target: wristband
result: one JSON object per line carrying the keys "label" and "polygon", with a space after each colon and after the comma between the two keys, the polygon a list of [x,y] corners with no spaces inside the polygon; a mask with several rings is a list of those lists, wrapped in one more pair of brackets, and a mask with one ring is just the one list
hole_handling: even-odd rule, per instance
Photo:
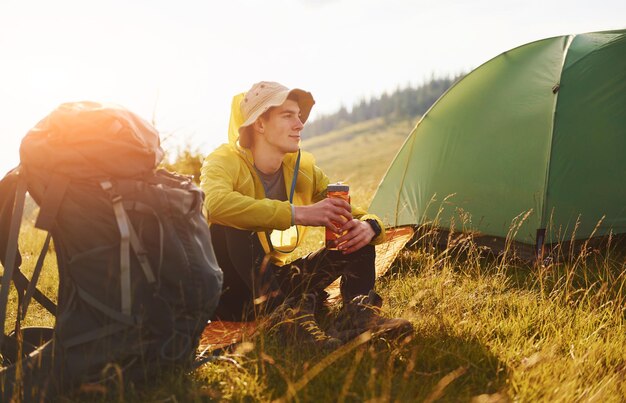
{"label": "wristband", "polygon": [[374,238],[378,237],[381,234],[382,230],[378,222],[374,219],[366,219],[365,222],[366,222],[370,225],[373,230],[375,234]]}

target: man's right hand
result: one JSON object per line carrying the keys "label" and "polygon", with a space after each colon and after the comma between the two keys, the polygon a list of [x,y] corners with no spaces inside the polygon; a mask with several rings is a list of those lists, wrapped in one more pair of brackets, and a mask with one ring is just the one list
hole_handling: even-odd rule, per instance
{"label": "man's right hand", "polygon": [[[310,206],[295,206],[295,223],[300,225],[311,226],[323,226],[336,233],[340,233],[341,226],[347,221],[352,220],[351,207],[349,203],[342,199],[338,198],[327,198]],[[339,225],[335,226],[333,222]]]}

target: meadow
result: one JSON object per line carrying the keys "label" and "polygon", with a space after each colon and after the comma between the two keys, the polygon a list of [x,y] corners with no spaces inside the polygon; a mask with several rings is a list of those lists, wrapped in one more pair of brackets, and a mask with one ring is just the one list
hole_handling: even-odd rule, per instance
{"label": "meadow", "polygon": [[[147,401],[170,402],[223,400],[228,401],[362,401],[379,402],[396,401],[509,402],[562,401],[617,402],[626,400],[626,328],[624,323],[626,303],[626,260],[620,251],[588,248],[559,260],[540,262],[523,262],[510,253],[500,256],[489,254],[469,241],[452,248],[441,248],[424,237],[401,252],[388,274],[378,280],[377,289],[385,299],[384,315],[410,319],[415,328],[414,336],[397,342],[364,334],[333,352],[324,353],[299,345],[286,345],[272,334],[262,332],[224,352],[222,358],[206,364],[191,373],[170,375],[147,385],[121,387],[111,391],[74,392],[63,397],[61,401]],[[354,205],[367,206],[386,169],[415,122],[407,121],[390,123],[375,119],[304,141],[303,147],[316,155],[318,163],[333,181],[349,182]],[[30,216],[22,230],[21,245],[26,267],[31,267],[45,235],[29,225]],[[54,295],[57,281],[54,256],[49,254],[40,287],[48,296]],[[26,324],[52,325],[54,319],[33,303]],[[321,243],[321,230],[308,239],[309,250]],[[16,300],[13,294],[9,309],[14,312]]]}

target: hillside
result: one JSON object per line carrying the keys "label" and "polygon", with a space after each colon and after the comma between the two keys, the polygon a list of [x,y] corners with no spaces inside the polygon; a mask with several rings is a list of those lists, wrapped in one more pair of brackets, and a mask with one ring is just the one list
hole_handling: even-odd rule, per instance
{"label": "hillside", "polygon": [[314,154],[317,163],[329,177],[332,182],[342,181],[351,185],[351,193],[354,203],[364,207],[368,206],[378,184],[386,172],[389,165],[415,125],[413,120],[406,119],[388,123],[383,118],[378,118],[352,125],[321,135],[303,141],[302,148]]}

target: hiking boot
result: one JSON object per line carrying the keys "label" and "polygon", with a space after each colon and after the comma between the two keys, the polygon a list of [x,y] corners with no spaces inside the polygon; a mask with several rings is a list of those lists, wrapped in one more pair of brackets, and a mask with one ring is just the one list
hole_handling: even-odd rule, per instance
{"label": "hiking boot", "polygon": [[382,297],[373,290],[370,290],[368,295],[360,295],[355,297],[350,301],[344,305],[335,324],[334,330],[331,334],[344,342],[349,340],[368,330],[372,331],[376,335],[383,335],[393,339],[399,339],[410,335],[415,331],[412,325],[407,319],[397,318],[386,318],[381,315]]}
{"label": "hiking boot", "polygon": [[314,315],[315,311],[316,299],[314,294],[304,294],[301,300],[297,301],[293,298],[289,298],[270,315],[269,324],[271,330],[278,329],[283,337],[291,342],[304,343],[326,350],[334,350],[342,344],[341,340],[330,336],[319,327]]}
{"label": "hiking boot", "polygon": [[322,290],[321,292],[315,294],[316,299],[315,308],[315,316],[319,323],[325,324],[330,322],[332,320],[333,306],[332,302],[328,300],[329,296],[327,292]]}

